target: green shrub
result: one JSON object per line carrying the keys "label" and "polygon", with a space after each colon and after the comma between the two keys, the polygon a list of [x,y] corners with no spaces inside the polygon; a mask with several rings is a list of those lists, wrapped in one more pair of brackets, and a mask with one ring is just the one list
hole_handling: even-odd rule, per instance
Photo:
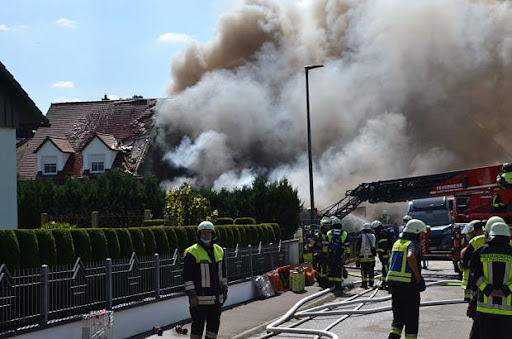
{"label": "green shrub", "polygon": [[154,235],[152,229],[148,228],[141,228],[141,230],[144,236],[144,241],[145,245],[146,253],[147,256],[153,255],[157,252],[155,236]]}
{"label": "green shrub", "polygon": [[34,231],[37,238],[39,250],[40,261],[40,265],[45,264],[49,266],[53,266],[57,265],[57,251],[56,244],[55,240],[51,231],[47,230],[42,230],[38,229]]}
{"label": "green shrub", "polygon": [[237,243],[240,246],[242,246],[241,235],[239,226],[228,226],[231,230],[233,233],[233,247],[236,247]]}
{"label": "green shrub", "polygon": [[216,226],[215,229],[215,242],[219,245],[223,247],[227,247],[225,243],[227,239],[226,226]]}
{"label": "green shrub", "polygon": [[188,246],[188,239],[186,230],[182,227],[172,227],[175,232],[177,239],[177,247],[180,253],[183,254],[185,250]]}
{"label": "green shrub", "polygon": [[19,246],[20,253],[24,253],[20,257],[20,268],[31,268],[40,266],[39,248],[36,234],[32,231],[26,230],[16,230],[15,232]]}
{"label": "green shrub", "polygon": [[282,231],[280,225],[276,223],[272,223],[269,225],[271,225],[274,231],[275,237],[277,241],[282,240]]}
{"label": "green shrub", "polygon": [[72,236],[75,250],[75,255],[78,259],[79,256],[83,262],[86,263],[92,261],[92,252],[91,241],[89,235],[85,229],[76,229],[74,230],[70,230],[71,236]]}
{"label": "green shrub", "polygon": [[121,258],[121,254],[120,241],[119,241],[117,232],[113,229],[108,229],[106,228],[102,230],[104,234],[107,242],[107,258],[116,259],[117,259]]}
{"label": "green shrub", "polygon": [[56,230],[53,230],[52,233],[55,239],[56,246],[57,252],[57,264],[60,265],[73,264],[76,259],[75,254],[75,250],[72,236],[69,230],[60,229]]}
{"label": "green shrub", "polygon": [[257,226],[255,225],[253,226],[248,226],[249,231],[250,229],[251,237],[251,245],[258,245],[260,241],[260,234]]}
{"label": "green shrub", "polygon": [[269,242],[276,244],[280,241],[276,238],[273,227],[270,225],[266,225],[268,231],[269,237]]}
{"label": "green shrub", "polygon": [[12,273],[15,270],[20,268],[20,249],[18,241],[14,231],[12,230],[0,230],[0,264],[5,264]]}
{"label": "green shrub", "polygon": [[133,246],[133,249],[136,254],[139,258],[143,256],[146,256],[146,249],[144,241],[144,236],[140,229],[136,228],[130,228],[128,230],[130,234]]}
{"label": "green shrub", "polygon": [[259,228],[261,237],[260,239],[262,242],[262,244],[268,244],[269,242],[269,238],[268,229],[262,225],[261,224],[257,226]]}
{"label": "green shrub", "polygon": [[187,237],[188,241],[187,246],[188,247],[192,245],[198,241],[197,230],[197,226],[185,226],[184,229],[185,229],[187,233]]}
{"label": "green shrub", "polygon": [[152,227],[151,229],[153,232],[154,237],[156,244],[156,252],[160,254],[161,255],[170,253],[170,248],[168,238],[166,234],[166,233],[162,227]]}
{"label": "green shrub", "polygon": [[229,248],[234,248],[235,246],[235,242],[233,230],[233,227],[227,226],[226,227],[227,240],[226,244],[227,243],[226,247]]}
{"label": "green shrub", "polygon": [[49,222],[41,226],[41,229],[48,230],[55,230],[60,229],[69,230],[77,228],[75,227],[77,226],[66,222]]}
{"label": "green shrub", "polygon": [[103,230],[101,229],[86,229],[90,238],[91,243],[92,255],[92,261],[102,261],[109,257],[108,254],[108,244],[107,239]]}
{"label": "green shrub", "polygon": [[149,220],[143,220],[142,225],[143,227],[156,226],[162,226],[166,224],[166,220],[164,219],[151,219]]}
{"label": "green shrub", "polygon": [[234,222],[235,224],[240,225],[251,225],[256,224],[256,222],[255,218],[251,217],[239,217],[234,220]]}
{"label": "green shrub", "polygon": [[126,229],[115,229],[119,241],[120,249],[120,254],[121,258],[130,258],[133,252],[134,252],[134,248],[130,232]]}
{"label": "green shrub", "polygon": [[172,227],[165,227],[164,230],[167,236],[167,238],[169,242],[169,247],[170,251],[169,253],[173,254],[175,250],[175,249],[179,248],[177,236],[174,228]]}
{"label": "green shrub", "polygon": [[240,246],[245,247],[248,245],[247,231],[246,228],[248,226],[240,226],[238,227],[240,234]]}
{"label": "green shrub", "polygon": [[234,224],[234,220],[233,218],[225,217],[219,217],[221,218],[217,218],[217,219],[214,223],[214,225],[232,225]]}

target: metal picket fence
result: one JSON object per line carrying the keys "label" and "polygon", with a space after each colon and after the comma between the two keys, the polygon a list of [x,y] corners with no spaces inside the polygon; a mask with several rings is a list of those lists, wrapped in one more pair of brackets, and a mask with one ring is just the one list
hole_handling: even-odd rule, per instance
{"label": "metal picket fence", "polygon": [[[78,318],[82,315],[98,309],[111,310],[121,306],[181,295],[184,289],[182,275],[183,260],[176,249],[173,255],[161,255],[139,258],[133,253],[130,259],[108,260],[102,262],[84,263],[79,257],[74,264],[51,267],[44,265],[38,268],[18,270],[11,273],[4,264],[0,265],[0,334],[68,318]],[[252,277],[289,263],[290,242],[279,242],[279,244],[239,247],[225,250],[225,260],[229,282]]]}

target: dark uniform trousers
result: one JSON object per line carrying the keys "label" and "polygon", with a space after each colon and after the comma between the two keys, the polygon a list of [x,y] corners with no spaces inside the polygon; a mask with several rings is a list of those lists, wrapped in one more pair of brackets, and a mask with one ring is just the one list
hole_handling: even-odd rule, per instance
{"label": "dark uniform trousers", "polygon": [[477,314],[476,319],[478,330],[479,336],[476,338],[485,339],[508,339],[512,338],[512,321],[510,321],[510,316],[495,317],[497,316],[489,317],[481,314]]}
{"label": "dark uniform trousers", "polygon": [[372,262],[361,262],[360,265],[361,265],[362,283],[363,288],[367,288],[367,283],[369,283],[369,286],[372,287],[374,286],[374,275],[375,261],[370,261]]}
{"label": "dark uniform trousers", "polygon": [[389,335],[389,339],[400,339],[402,330],[405,325],[405,330],[406,338],[408,338],[407,334],[413,334],[416,336],[418,332],[419,322],[419,314],[420,294],[419,287],[413,283],[391,283],[390,285],[392,296],[392,304],[393,314],[392,331]]}
{"label": "dark uniform trousers", "polygon": [[221,304],[214,304],[212,305],[199,305],[190,309],[191,319],[192,317],[191,334],[191,338],[196,338],[200,339],[204,331],[205,321],[206,323],[206,339],[213,339],[217,338],[217,334],[220,326],[221,308]]}

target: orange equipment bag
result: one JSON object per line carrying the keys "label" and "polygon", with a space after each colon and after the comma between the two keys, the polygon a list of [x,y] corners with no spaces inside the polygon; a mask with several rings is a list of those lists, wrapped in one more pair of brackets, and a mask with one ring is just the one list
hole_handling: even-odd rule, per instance
{"label": "orange equipment bag", "polygon": [[300,266],[304,272],[305,278],[305,284],[306,286],[310,286],[314,284],[315,279],[315,275],[316,271],[309,265],[307,264],[303,264]]}
{"label": "orange equipment bag", "polygon": [[265,274],[268,276],[274,292],[284,291],[284,288],[281,282],[281,280],[279,274],[276,270],[273,270]]}

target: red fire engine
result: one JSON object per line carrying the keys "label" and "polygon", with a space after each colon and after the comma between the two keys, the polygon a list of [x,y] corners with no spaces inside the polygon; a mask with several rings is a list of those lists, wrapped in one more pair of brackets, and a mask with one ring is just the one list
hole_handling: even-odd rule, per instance
{"label": "red fire engine", "polygon": [[[497,176],[502,172],[502,165],[494,165],[484,167],[461,170],[437,174],[374,182],[361,184],[353,190],[347,191],[344,198],[322,211],[322,215],[335,215],[341,219],[356,209],[358,205],[366,201],[373,203],[385,202],[392,203],[425,198],[450,196],[450,211],[454,226],[452,234],[453,242],[453,248],[447,253],[427,253],[427,259],[441,259],[458,261],[460,257],[460,251],[465,245],[464,238],[460,235],[461,223],[466,223],[475,219],[483,220],[495,215],[502,217],[508,224],[512,223],[512,190],[497,185]],[[494,195],[498,195],[504,205],[497,210],[492,204]]]}

